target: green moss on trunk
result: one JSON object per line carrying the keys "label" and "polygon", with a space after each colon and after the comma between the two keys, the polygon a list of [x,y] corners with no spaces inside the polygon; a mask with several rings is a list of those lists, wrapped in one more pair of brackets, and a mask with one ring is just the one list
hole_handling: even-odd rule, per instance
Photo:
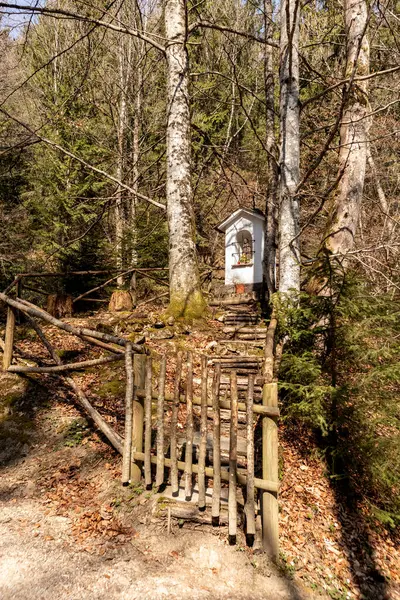
{"label": "green moss on trunk", "polygon": [[196,291],[186,296],[184,294],[178,293],[170,296],[170,301],[167,313],[176,318],[182,318],[186,320],[191,320],[203,317],[207,307],[207,305],[201,291]]}

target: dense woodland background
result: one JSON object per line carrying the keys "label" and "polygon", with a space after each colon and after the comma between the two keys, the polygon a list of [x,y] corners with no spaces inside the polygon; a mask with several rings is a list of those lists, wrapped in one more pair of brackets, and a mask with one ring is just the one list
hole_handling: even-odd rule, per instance
{"label": "dense woodland background", "polygon": [[[280,282],[287,271],[283,269],[282,247],[296,246],[288,260],[299,272],[300,285],[266,286],[280,318],[279,336],[286,341],[279,374],[285,417],[295,433],[310,427],[328,459],[330,474],[353,502],[359,502],[384,525],[393,529],[400,523],[399,355],[400,339],[399,269],[400,169],[400,6],[398,2],[297,2],[277,3],[237,0],[178,2],[153,0],[112,2],[53,0],[34,12],[1,3],[0,122],[0,212],[3,225],[0,243],[1,283],[3,288],[21,271],[39,271],[171,266],[171,244],[165,207],[169,201],[167,160],[171,73],[164,55],[171,34],[166,31],[165,10],[176,4],[185,18],[182,47],[188,67],[190,130],[189,163],[191,192],[182,201],[189,216],[188,245],[194,242],[199,272],[223,267],[222,237],[215,233],[216,224],[238,207],[257,207],[267,214],[269,249],[280,245]],[[70,277],[60,281],[60,291],[79,291],[80,282]],[[288,74],[299,62],[298,90]],[[289,302],[285,292],[293,288],[301,303]],[[291,188],[282,184],[289,169],[295,180]],[[9,12],[18,13],[18,28],[14,26]],[[351,5],[358,16],[345,20]],[[300,159],[300,172],[287,161]],[[297,111],[299,132],[290,120]],[[330,233],[336,225],[346,238]],[[340,196],[348,202],[340,214]],[[285,17],[290,26],[285,43]],[[284,231],[291,218],[294,229]],[[282,217],[282,207],[293,216]],[[118,285],[129,287],[129,277]],[[292,244],[282,244],[284,234]]]}

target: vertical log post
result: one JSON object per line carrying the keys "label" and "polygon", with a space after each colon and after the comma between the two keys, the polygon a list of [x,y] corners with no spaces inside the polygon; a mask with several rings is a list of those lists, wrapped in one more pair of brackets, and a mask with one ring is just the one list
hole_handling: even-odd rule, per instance
{"label": "vertical log post", "polygon": [[152,484],[151,473],[151,441],[152,427],[151,429],[152,421],[152,362],[151,357],[147,357],[146,364],[145,398],[144,407],[145,429],[145,439],[144,448],[145,458],[144,462],[145,478],[145,483],[146,489],[150,489]]}
{"label": "vertical log post", "polygon": [[200,510],[205,510],[206,506],[205,470],[206,451],[207,443],[207,377],[208,373],[207,360],[207,356],[201,356],[201,406],[200,429],[200,442],[198,468],[198,485],[199,495],[198,506]]}
{"label": "vertical log post", "polygon": [[246,494],[246,505],[245,509],[246,517],[246,536],[248,546],[253,546],[256,529],[255,528],[255,501],[254,496],[255,492],[254,483],[254,437],[253,414],[254,375],[250,373],[248,377],[247,412],[247,471]]}
{"label": "vertical log post", "polygon": [[12,362],[13,354],[14,337],[15,329],[15,311],[11,306],[7,306],[7,317],[5,333],[5,343],[3,359],[3,370],[6,371],[10,366]]}
{"label": "vertical log post", "polygon": [[[263,547],[271,559],[277,562],[279,555],[278,511],[278,500],[277,493],[267,492],[262,492],[262,519]],[[263,479],[279,483],[278,470],[278,432],[277,417],[263,417],[262,430],[262,475]],[[263,406],[278,407],[278,396],[277,383],[269,383],[263,385]]]}
{"label": "vertical log post", "polygon": [[190,501],[192,494],[192,474],[193,452],[193,361],[192,352],[189,351],[187,357],[187,371],[186,394],[187,413],[186,428],[186,439],[185,462],[185,500]]}
{"label": "vertical log post", "polygon": [[237,375],[235,371],[231,371],[230,378],[231,406],[230,436],[229,457],[229,484],[228,507],[228,522],[229,544],[236,544],[237,524],[237,439],[238,417],[238,400]]}
{"label": "vertical log post", "polygon": [[[135,391],[134,396],[132,420],[132,452],[143,452],[143,435],[144,411],[143,400],[138,399]],[[134,354],[134,373],[135,389],[145,389],[145,367],[146,355]],[[131,465],[131,482],[136,484],[140,482],[141,478],[141,468],[136,462]]]}
{"label": "vertical log post", "polygon": [[156,479],[156,486],[159,487],[163,484],[164,480],[164,413],[165,391],[166,365],[166,356],[163,355],[160,362],[160,370],[158,391],[157,410],[157,438],[156,442],[157,448],[157,456]]}
{"label": "vertical log post", "polygon": [[182,365],[182,358],[181,353],[178,353],[177,357],[175,378],[174,399],[172,407],[171,423],[170,444],[171,470],[171,487],[173,496],[177,496],[179,492],[178,470],[177,455],[177,427],[180,393],[180,385]]}
{"label": "vertical log post", "polygon": [[[16,284],[16,298],[18,299],[22,299],[22,279],[18,279],[17,283]],[[16,313],[16,322],[19,324],[21,324],[21,314],[19,310],[17,310]]]}
{"label": "vertical log post", "polygon": [[214,372],[212,392],[213,418],[213,466],[214,472],[213,483],[212,506],[212,525],[219,525],[221,488],[221,454],[220,431],[220,408],[219,403],[220,383],[221,365],[217,364]]}
{"label": "vertical log post", "polygon": [[123,448],[122,475],[122,485],[126,486],[129,484],[131,472],[132,437],[132,420],[133,404],[134,382],[132,351],[132,345],[128,343],[125,349],[126,390],[125,399],[125,432]]}

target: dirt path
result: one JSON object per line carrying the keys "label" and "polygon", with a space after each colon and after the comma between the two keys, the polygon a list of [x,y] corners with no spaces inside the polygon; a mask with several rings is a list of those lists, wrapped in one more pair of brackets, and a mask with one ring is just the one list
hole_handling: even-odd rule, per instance
{"label": "dirt path", "polygon": [[88,427],[82,425],[82,417],[72,405],[56,401],[60,390],[54,389],[52,396],[31,390],[0,422],[0,599],[5,600],[117,600],[186,598],[191,599],[208,599],[297,600],[314,597],[310,593],[298,591],[286,577],[282,576],[267,563],[262,555],[255,555],[242,544],[232,547],[228,546],[226,531],[187,525],[180,527],[175,523],[172,534],[167,536],[167,522],[156,514],[157,497],[140,489],[124,488],[120,485],[120,457]]}
{"label": "dirt path", "polygon": [[[155,549],[153,540],[149,540],[147,555],[134,548],[126,548],[122,555],[111,560],[79,551],[74,551],[64,547],[64,539],[68,536],[69,520],[64,517],[46,517],[36,502],[26,500],[16,503],[1,502],[0,541],[0,593],[3,600],[40,600],[44,598],[78,600],[95,599],[99,600],[183,598],[255,598],[288,599],[297,597],[288,588],[284,580],[272,574],[268,577],[256,574],[253,567],[239,555],[227,547],[215,537],[198,533],[189,537],[185,534],[163,544]],[[168,561],[172,554],[173,562]]]}

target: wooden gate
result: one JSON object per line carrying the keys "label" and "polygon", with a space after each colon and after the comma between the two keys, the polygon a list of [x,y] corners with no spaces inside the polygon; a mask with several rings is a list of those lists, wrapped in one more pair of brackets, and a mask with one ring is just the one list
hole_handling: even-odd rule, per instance
{"label": "wooden gate", "polygon": [[[235,543],[237,531],[237,487],[243,487],[246,538],[249,544],[253,543],[256,530],[256,518],[259,503],[262,520],[263,546],[274,559],[278,554],[277,495],[278,491],[277,420],[279,414],[276,383],[265,384],[257,373],[248,373],[245,383],[238,363],[230,362],[229,378],[226,382],[226,366],[204,356],[198,356],[188,353],[157,357],[136,355],[132,362],[132,355],[126,354],[127,365],[126,411],[122,477],[123,485],[141,480],[141,465],[144,471],[145,485],[149,490],[154,484],[158,489],[169,481],[173,495],[177,496],[181,487],[188,502],[192,497],[194,482],[197,478],[198,498],[197,503],[199,510],[206,510],[206,479],[212,480],[211,516],[213,524],[219,525],[221,512],[221,487],[228,487],[228,527],[230,543]],[[262,477],[256,477],[254,433],[259,418],[262,432],[260,469]],[[262,397],[255,396],[255,388],[262,389]],[[225,374],[225,383],[221,378],[221,373]],[[238,457],[238,445],[242,455]]]}
{"label": "wooden gate", "polygon": [[[3,370],[16,373],[50,373],[60,375],[74,391],[80,404],[111,443],[123,455],[122,484],[140,481],[143,467],[146,487],[163,486],[168,474],[173,494],[178,494],[180,482],[184,487],[186,499],[192,499],[193,479],[197,475],[199,510],[206,508],[206,478],[212,479],[212,519],[215,524],[220,523],[221,489],[228,486],[228,521],[230,542],[235,543],[237,528],[237,486],[244,488],[247,539],[251,544],[255,537],[256,495],[257,490],[262,521],[263,547],[275,560],[278,556],[278,442],[277,421],[279,414],[276,383],[265,383],[257,374],[257,368],[251,369],[244,386],[237,376],[243,376],[242,368],[246,357],[229,360],[229,379],[226,380],[226,363],[186,353],[184,363],[180,352],[175,356],[150,357],[145,347],[134,344],[123,338],[84,328],[78,328],[53,317],[42,309],[20,298],[13,299],[1,292],[0,298],[8,307],[3,360]],[[65,375],[70,371],[80,370],[116,360],[125,360],[126,379],[125,426],[124,438],[110,426],[92,405],[72,377]],[[69,364],[63,364],[36,320],[42,320],[78,337],[87,343],[108,351],[111,355],[92,360]],[[56,365],[36,366],[12,365],[16,311],[21,311],[34,329]],[[254,428],[260,418],[262,427],[261,478],[255,476]],[[244,464],[238,464],[238,419],[244,423]],[[229,433],[225,438],[221,429],[221,412],[228,413]],[[212,460],[207,461],[207,439],[211,440]],[[223,464],[224,452],[223,441],[227,441],[227,469]],[[261,403],[257,402],[256,388],[262,391]],[[180,428],[184,433],[184,444],[178,435]],[[225,371],[225,382],[221,378],[221,371]],[[153,418],[153,404],[157,409]],[[183,456],[178,455],[183,446]],[[254,364],[254,357],[247,357]],[[195,432],[195,421],[199,426]],[[200,376],[194,377],[194,370]]]}

